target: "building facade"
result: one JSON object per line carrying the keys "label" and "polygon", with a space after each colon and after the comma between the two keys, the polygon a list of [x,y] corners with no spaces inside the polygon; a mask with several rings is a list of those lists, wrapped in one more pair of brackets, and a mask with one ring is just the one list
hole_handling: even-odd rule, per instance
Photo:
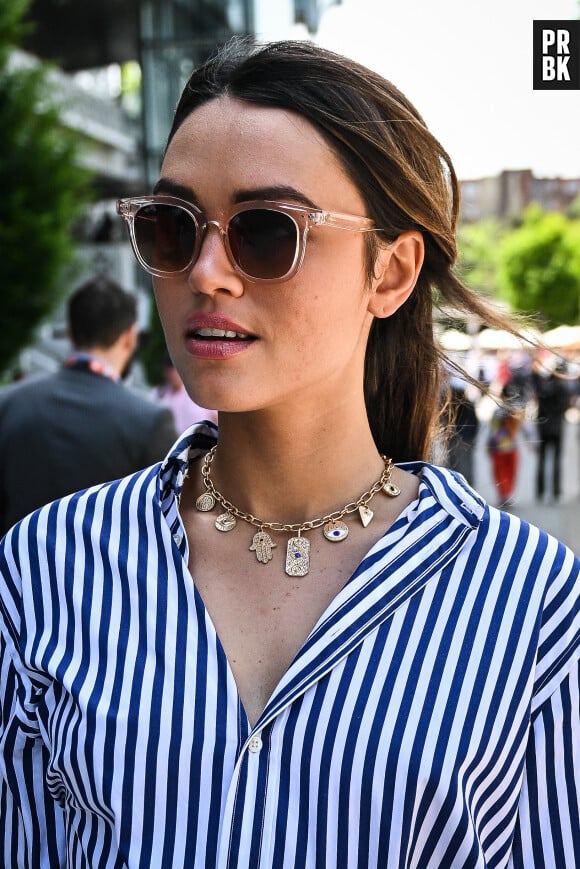
{"label": "building facade", "polygon": [[[35,63],[35,58],[50,61],[54,67],[51,84],[54,96],[62,106],[62,120],[80,134],[82,162],[93,171],[96,197],[78,228],[78,244],[84,270],[77,283],[94,273],[106,273],[137,293],[140,300],[140,325],[146,330],[149,321],[150,279],[138,268],[131,251],[125,228],[116,215],[115,199],[150,191],[159,170],[165,141],[180,92],[193,67],[211,55],[217,46],[236,36],[260,39],[305,38],[316,32],[322,11],[341,0],[146,0],[33,0],[28,13],[32,26],[24,44],[25,52],[15,52],[15,63]],[[67,348],[63,309],[40,329],[35,346],[26,351],[20,365],[24,370],[53,369]],[[131,65],[139,70],[140,83],[130,105],[124,95],[122,70]],[[115,87],[107,87],[115,77]]]}
{"label": "building facade", "polygon": [[488,218],[496,218],[508,221],[517,217],[529,204],[536,203],[548,211],[567,212],[580,195],[580,178],[567,179],[561,178],[536,178],[530,169],[523,170],[505,170],[497,176],[461,181],[461,192],[462,198],[461,217],[464,222],[474,222]]}
{"label": "building facade", "polygon": [[82,0],[32,0],[30,16],[34,26],[24,46],[30,53],[44,59],[51,59],[64,73],[75,74],[82,70],[101,70],[109,65],[137,62],[142,72],[139,144],[144,186],[148,187],[157,174],[165,140],[179,94],[192,68],[207,58],[217,47],[235,36],[247,36],[267,40],[315,34],[323,11],[341,0],[191,0]]}

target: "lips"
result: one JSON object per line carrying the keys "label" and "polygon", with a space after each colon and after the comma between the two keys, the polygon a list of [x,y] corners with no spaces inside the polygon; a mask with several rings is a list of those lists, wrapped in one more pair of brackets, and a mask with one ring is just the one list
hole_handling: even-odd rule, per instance
{"label": "lips", "polygon": [[257,337],[239,324],[221,315],[203,313],[199,312],[189,318],[186,325],[185,336],[186,347],[189,353],[196,358],[215,359],[224,359],[243,351],[251,346]]}
{"label": "lips", "polygon": [[251,338],[247,333],[229,330],[226,330],[214,328],[203,328],[199,329],[195,329],[193,333],[195,337],[206,338],[216,338],[236,339],[246,340]]}

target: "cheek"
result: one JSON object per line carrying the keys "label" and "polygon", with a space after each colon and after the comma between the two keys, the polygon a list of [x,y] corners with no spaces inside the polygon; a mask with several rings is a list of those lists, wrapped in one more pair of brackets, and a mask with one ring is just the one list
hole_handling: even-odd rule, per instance
{"label": "cheek", "polygon": [[153,277],[152,283],[153,285],[153,290],[154,300],[160,315],[164,307],[165,300],[167,296],[167,291],[163,285],[164,282],[159,278]]}
{"label": "cheek", "polygon": [[153,283],[154,297],[157,309],[164,329],[168,332],[173,329],[178,321],[178,314],[181,295],[177,282],[171,282],[171,285],[167,285],[160,279],[156,278]]}
{"label": "cheek", "polygon": [[366,343],[370,324],[365,291],[360,281],[336,280],[319,281],[317,290],[312,290],[312,283],[307,284],[301,293],[286,302],[284,317],[278,318],[277,338],[276,342],[279,348],[291,353],[296,369],[313,369],[336,365],[340,367],[345,359],[350,359],[362,342]]}
{"label": "cheek", "polygon": [[304,328],[312,328],[322,333],[333,333],[339,328],[348,331],[356,331],[367,310],[369,296],[364,263],[353,256],[352,252],[338,249],[333,257],[326,257],[323,265],[305,263],[294,293],[287,306],[294,321],[303,323]]}

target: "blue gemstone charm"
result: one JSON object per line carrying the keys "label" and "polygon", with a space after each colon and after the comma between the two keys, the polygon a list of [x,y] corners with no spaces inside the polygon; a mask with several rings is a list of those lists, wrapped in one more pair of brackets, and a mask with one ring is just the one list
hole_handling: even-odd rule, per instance
{"label": "blue gemstone charm", "polygon": [[217,517],[215,521],[215,526],[219,531],[226,532],[230,531],[236,526],[237,522],[236,518],[229,513],[224,513]]}
{"label": "blue gemstone charm", "polygon": [[290,538],[287,545],[287,549],[285,571],[288,576],[304,576],[308,573],[310,564],[310,542],[305,538],[299,536]]}
{"label": "blue gemstone charm", "polygon": [[349,531],[348,527],[344,522],[336,521],[332,521],[325,524],[323,530],[324,537],[331,542],[341,542],[347,538]]}

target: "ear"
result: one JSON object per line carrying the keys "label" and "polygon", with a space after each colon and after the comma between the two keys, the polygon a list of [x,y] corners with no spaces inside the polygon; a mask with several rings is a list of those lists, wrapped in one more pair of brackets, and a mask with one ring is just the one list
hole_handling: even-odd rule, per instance
{"label": "ear", "polygon": [[135,323],[122,333],[122,338],[124,346],[128,352],[133,353],[138,343],[139,329],[137,323]]}
{"label": "ear", "polygon": [[414,289],[424,258],[424,240],[420,231],[410,230],[400,234],[393,242],[381,246],[375,262],[375,277],[372,283],[368,309],[373,316],[383,318],[391,316],[406,300]]}
{"label": "ear", "polygon": [[120,333],[115,343],[111,349],[118,353],[122,354],[124,358],[129,359],[134,353],[137,347],[139,330],[137,324],[135,323]]}

